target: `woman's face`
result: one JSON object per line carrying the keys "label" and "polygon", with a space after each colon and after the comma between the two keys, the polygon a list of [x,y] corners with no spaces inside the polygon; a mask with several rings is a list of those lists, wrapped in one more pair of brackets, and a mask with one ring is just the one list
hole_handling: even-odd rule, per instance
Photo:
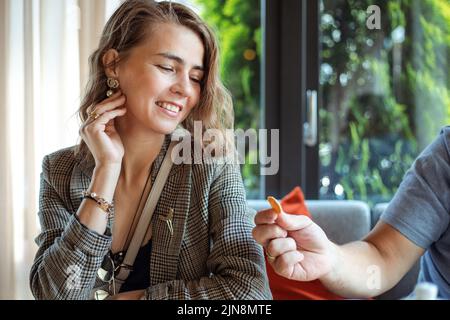
{"label": "woman's face", "polygon": [[186,27],[174,24],[157,24],[146,42],[132,49],[128,57],[117,66],[117,73],[121,89],[127,98],[126,103],[127,113],[124,118],[128,123],[139,124],[159,134],[170,134],[175,130],[178,124],[182,122],[199,102],[201,90],[200,83],[203,77],[204,46],[201,40],[193,31]]}

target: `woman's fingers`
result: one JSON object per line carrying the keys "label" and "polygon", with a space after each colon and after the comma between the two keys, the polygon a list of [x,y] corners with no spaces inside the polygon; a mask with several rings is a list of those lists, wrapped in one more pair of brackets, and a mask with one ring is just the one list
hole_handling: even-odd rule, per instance
{"label": "woman's fingers", "polygon": [[95,105],[92,105],[87,108],[86,111],[88,114],[94,110],[99,106],[103,104],[107,103],[121,96],[123,92],[119,91],[115,93],[110,97],[109,97],[101,102]]}
{"label": "woman's fingers", "polygon": [[[117,117],[122,116],[126,114],[127,110],[126,108],[119,108],[108,112],[106,112],[101,115],[96,119],[91,119],[84,123],[84,124],[80,129],[80,133],[82,137],[86,136],[87,132],[97,132],[99,129],[99,125],[100,127],[100,131],[104,131],[109,122]],[[105,126],[105,128],[102,127]]]}
{"label": "woman's fingers", "polygon": [[118,98],[123,94],[121,90],[118,91],[111,96],[105,99],[99,103],[98,102],[97,106],[100,105],[106,104]]}
{"label": "woman's fingers", "polygon": [[86,111],[88,115],[93,112],[94,112],[98,115],[100,115],[108,111],[113,110],[118,107],[124,105],[126,101],[126,97],[120,92],[117,92],[112,96],[107,99],[104,100],[100,103],[99,104],[88,107]]}
{"label": "woman's fingers", "polygon": [[105,101],[97,105],[94,110],[97,114],[101,115],[105,113],[106,112],[113,110],[125,104],[127,98],[123,95],[121,95],[109,101]]}
{"label": "woman's fingers", "polygon": [[[87,126],[93,123],[103,125],[107,125],[109,121],[113,119],[118,116],[121,116],[125,114],[126,110],[125,108],[118,108],[125,104],[127,98],[119,91],[110,97],[99,104],[93,107],[89,107],[87,110],[88,115],[90,115],[86,121],[86,126]],[[91,116],[91,112],[92,113],[96,114]]]}
{"label": "woman's fingers", "polygon": [[119,108],[111,111],[108,111],[102,114],[95,122],[100,125],[107,125],[109,121],[116,118],[117,117],[122,116],[126,114],[127,110],[126,108]]}

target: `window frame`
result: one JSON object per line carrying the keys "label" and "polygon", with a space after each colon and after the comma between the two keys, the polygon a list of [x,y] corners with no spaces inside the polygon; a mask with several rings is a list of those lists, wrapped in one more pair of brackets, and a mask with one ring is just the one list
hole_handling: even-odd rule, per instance
{"label": "window frame", "polygon": [[[262,0],[262,4],[264,56],[262,60],[262,98],[264,113],[264,124],[267,129],[280,129],[279,162],[279,171],[276,175],[268,176],[263,178],[265,196],[271,195],[279,198],[287,194],[296,186],[301,186],[307,199],[318,199],[319,193],[319,178],[318,135],[316,145],[311,147],[304,144],[303,139],[303,127],[306,117],[306,90],[319,90],[319,0],[306,0],[302,1],[294,0]],[[271,150],[270,145],[271,141],[268,141],[268,150]],[[317,135],[321,132],[318,127]],[[317,125],[319,126],[317,111]]]}

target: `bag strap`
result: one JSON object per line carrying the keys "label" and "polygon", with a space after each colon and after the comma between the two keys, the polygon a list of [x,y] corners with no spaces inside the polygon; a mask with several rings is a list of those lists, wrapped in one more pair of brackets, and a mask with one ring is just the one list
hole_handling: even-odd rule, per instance
{"label": "bag strap", "polygon": [[132,269],[133,265],[149,226],[154,212],[164,186],[166,182],[173,163],[171,160],[171,153],[177,141],[172,141],[167,151],[164,159],[146,202],[142,213],[127,251],[122,264],[120,266],[119,272],[115,281],[116,292],[119,292],[121,286],[128,277]]}

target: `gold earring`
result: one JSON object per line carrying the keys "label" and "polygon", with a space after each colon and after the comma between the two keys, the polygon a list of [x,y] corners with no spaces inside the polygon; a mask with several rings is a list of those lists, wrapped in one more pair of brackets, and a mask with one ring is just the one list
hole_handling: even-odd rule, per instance
{"label": "gold earring", "polygon": [[108,98],[114,94],[114,89],[117,89],[119,86],[119,84],[118,80],[112,78],[108,78],[107,83],[108,87],[110,88],[107,92],[106,94]]}

